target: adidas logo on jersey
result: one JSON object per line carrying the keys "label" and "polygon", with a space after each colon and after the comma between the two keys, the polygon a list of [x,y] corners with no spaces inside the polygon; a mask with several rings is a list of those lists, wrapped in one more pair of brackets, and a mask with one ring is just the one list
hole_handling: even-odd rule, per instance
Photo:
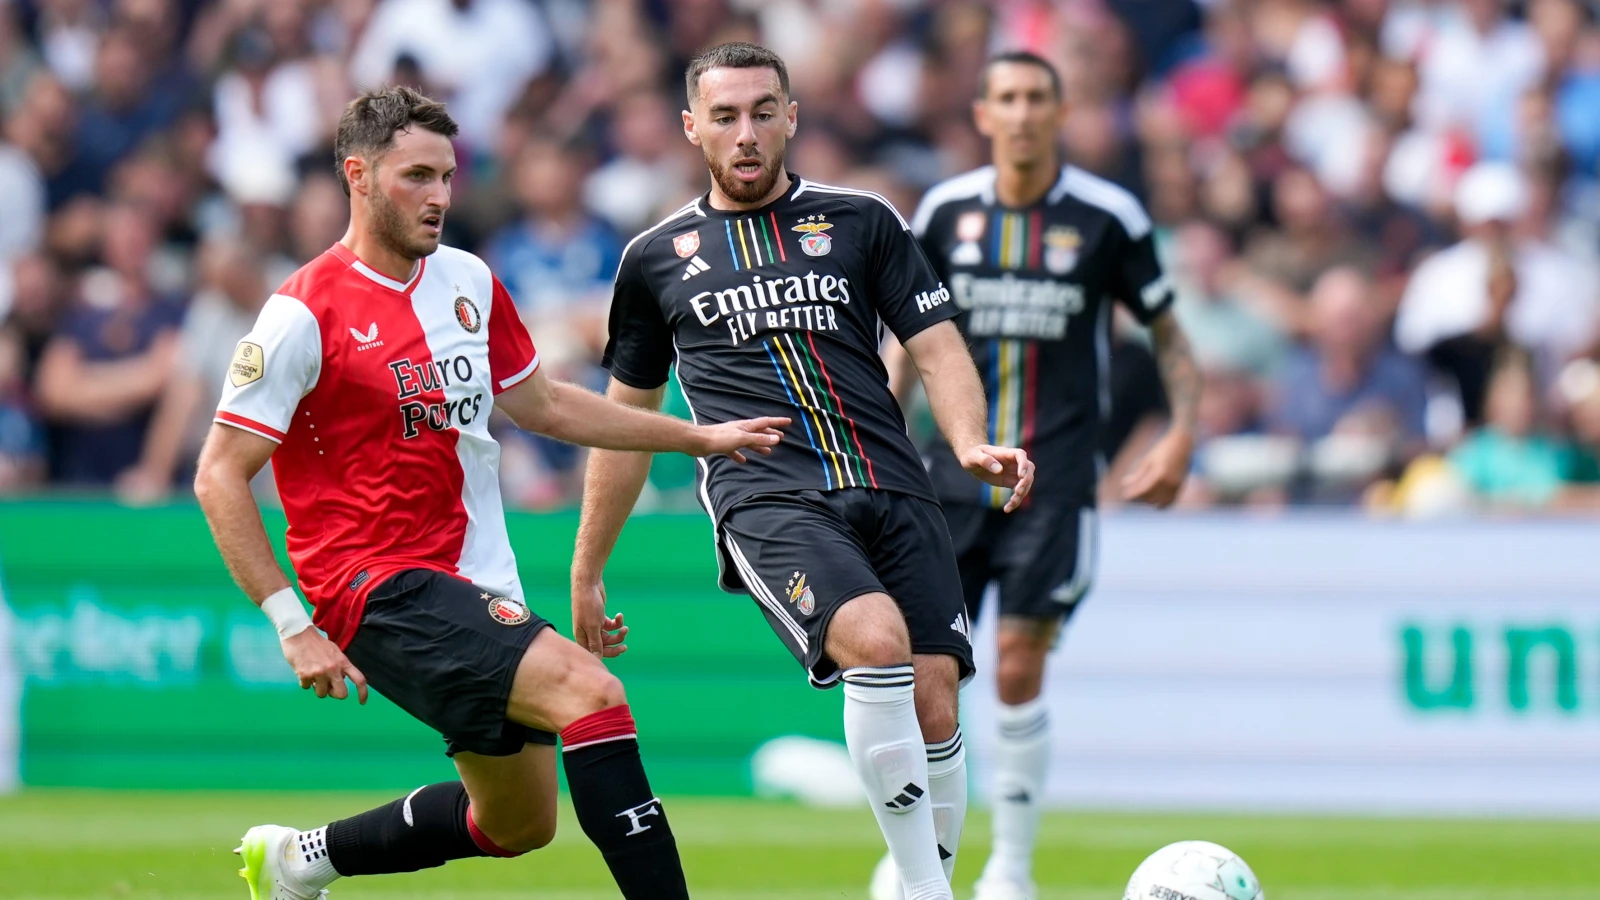
{"label": "adidas logo on jersey", "polygon": [[700,257],[696,254],[686,268],[681,280],[686,281],[696,275],[709,270],[710,266]]}
{"label": "adidas logo on jersey", "polygon": [[349,328],[350,335],[358,343],[357,352],[384,345],[382,341],[378,340],[378,325],[373,321],[365,334],[353,327]]}

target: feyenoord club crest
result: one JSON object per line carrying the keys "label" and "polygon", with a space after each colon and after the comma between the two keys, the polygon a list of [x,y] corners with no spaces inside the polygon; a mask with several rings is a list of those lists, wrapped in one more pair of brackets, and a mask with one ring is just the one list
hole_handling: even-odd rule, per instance
{"label": "feyenoord club crest", "polygon": [[794,603],[798,611],[803,615],[811,615],[815,609],[815,599],[812,591],[807,582],[807,576],[802,572],[797,571],[790,580],[787,587],[790,602]]}
{"label": "feyenoord club crest", "polygon": [[465,296],[458,296],[454,302],[454,311],[458,322],[467,332],[475,334],[480,330],[482,322],[480,312],[471,299]]}
{"label": "feyenoord club crest", "polygon": [[1066,226],[1051,226],[1043,236],[1044,251],[1043,256],[1044,264],[1049,271],[1058,275],[1065,274],[1073,269],[1077,261],[1082,240],[1077,230]]}
{"label": "feyenoord club crest", "polygon": [[530,619],[531,613],[527,607],[518,601],[505,597],[490,594],[486,592],[479,596],[487,600],[489,614],[498,622],[504,625],[511,626],[523,624]]}
{"label": "feyenoord club crest", "polygon": [[824,216],[809,216],[791,229],[803,235],[800,241],[802,251],[809,256],[818,257],[827,255],[831,249],[831,237],[824,232],[833,227],[832,223],[827,223]]}
{"label": "feyenoord club crest", "polygon": [[676,254],[681,258],[688,258],[694,255],[700,247],[700,238],[697,230],[673,238],[673,244]]}

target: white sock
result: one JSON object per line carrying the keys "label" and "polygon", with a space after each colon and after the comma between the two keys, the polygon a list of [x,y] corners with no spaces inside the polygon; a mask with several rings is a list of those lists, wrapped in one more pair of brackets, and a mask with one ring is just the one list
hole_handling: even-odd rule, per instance
{"label": "white sock", "polygon": [[845,701],[843,722],[847,746],[890,852],[900,872],[907,900],[954,900],[939,857],[932,805],[929,801],[928,762],[915,712],[913,668],[909,663],[902,666],[853,668],[843,671]]}
{"label": "white sock", "polygon": [[327,826],[312,830],[298,832],[285,848],[290,874],[313,891],[321,890],[341,876],[330,863],[326,837]]}
{"label": "white sock", "polygon": [[1031,866],[1039,822],[1039,804],[1042,798],[1050,747],[1048,714],[1042,697],[1015,706],[999,704],[999,733],[994,756],[995,779],[993,801],[993,847],[982,877],[1025,883],[1031,881]]}
{"label": "white sock", "polygon": [[959,725],[953,736],[945,741],[925,745],[928,762],[930,793],[937,839],[946,879],[953,884],[953,876],[967,805],[968,789],[966,755]]}

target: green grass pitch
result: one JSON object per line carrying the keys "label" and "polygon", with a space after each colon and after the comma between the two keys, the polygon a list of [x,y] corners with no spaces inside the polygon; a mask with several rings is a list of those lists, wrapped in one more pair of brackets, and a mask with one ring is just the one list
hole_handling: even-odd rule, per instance
{"label": "green grass pitch", "polygon": [[[1203,838],[1230,846],[1252,863],[1272,900],[1561,900],[1600,897],[1600,823],[1447,820],[1051,814],[1043,824],[1037,868],[1042,900],[1119,900],[1126,878],[1145,854],[1174,839]],[[231,849],[247,826],[265,822],[309,826],[393,799],[390,795],[350,794],[189,793],[175,794],[32,790],[0,801],[0,896],[9,900],[222,900],[247,898]],[[700,900],[788,900],[866,897],[865,883],[882,847],[868,811],[828,811],[760,801],[667,798],[694,897]],[[468,860],[423,873],[337,882],[329,900],[416,898],[423,900],[597,900],[617,897],[597,853],[585,842],[564,800],[561,832],[552,846],[514,861]],[[969,819],[958,874],[960,900],[966,900],[987,851],[988,819],[977,811]]]}

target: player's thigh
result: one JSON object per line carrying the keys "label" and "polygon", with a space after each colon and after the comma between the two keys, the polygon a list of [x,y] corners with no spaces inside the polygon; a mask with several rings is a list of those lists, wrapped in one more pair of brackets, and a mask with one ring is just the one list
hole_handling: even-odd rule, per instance
{"label": "player's thigh", "polygon": [[945,517],[937,503],[914,496],[879,491],[875,499],[878,529],[871,546],[871,559],[878,576],[903,613],[914,655],[947,655],[955,660],[958,680],[966,680],[974,671],[966,602]]}
{"label": "player's thigh", "polygon": [[761,496],[737,505],[724,516],[719,534],[724,586],[746,589],[754,599],[773,630],[803,666],[816,686],[830,685],[839,678],[840,666],[824,652],[835,615],[850,601],[885,592],[859,535],[845,514],[849,500],[837,492],[803,491]]}
{"label": "player's thigh", "polygon": [[941,503],[942,508],[950,535],[962,589],[968,622],[976,622],[979,617],[984,596],[997,575],[991,560],[991,549],[998,532],[994,509],[967,503]]}
{"label": "player's thigh", "polygon": [[1097,561],[1098,525],[1096,510],[1089,506],[1037,503],[1018,511],[998,541],[993,554],[999,585],[999,613],[1006,618],[1022,618],[1063,622],[1068,620],[1093,585]]}
{"label": "player's thigh", "polygon": [[538,634],[522,656],[512,683],[505,714],[511,721],[542,732],[558,733],[577,720],[591,714],[627,702],[621,683],[597,657],[551,628]]}
{"label": "player's thigh", "polygon": [[521,603],[443,572],[415,569],[399,573],[371,591],[357,632],[345,650],[348,657],[367,677],[372,687],[445,738],[450,755],[465,751],[488,756],[518,755],[527,741],[554,743],[553,734],[534,733],[506,718],[513,676],[530,645],[553,629]]}
{"label": "player's thigh", "polygon": [[532,850],[547,845],[555,834],[557,818],[557,792],[556,749],[553,745],[527,744],[518,754],[507,756],[487,756],[469,752],[458,752],[453,758],[469,797],[474,824],[499,846],[510,851]]}

